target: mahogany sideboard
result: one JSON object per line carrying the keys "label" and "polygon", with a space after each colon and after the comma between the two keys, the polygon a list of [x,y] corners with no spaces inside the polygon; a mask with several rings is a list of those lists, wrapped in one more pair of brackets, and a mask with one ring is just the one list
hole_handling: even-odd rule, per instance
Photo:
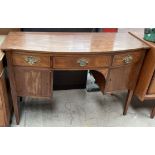
{"label": "mahogany sideboard", "polygon": [[[130,32],[130,34],[134,36],[134,37],[148,45],[150,48],[150,49],[147,53],[145,58],[143,66],[141,70],[138,82],[136,87],[135,92],[134,94],[143,102],[145,100],[150,100],[155,99],[155,43],[146,41],[143,39],[143,35],[142,33],[134,32]],[[153,118],[155,115],[155,106],[154,106],[151,113],[150,117]]]}
{"label": "mahogany sideboard", "polygon": [[16,117],[17,124],[19,124],[20,118],[20,110],[18,102],[17,97],[29,96],[38,97],[45,97],[52,98],[53,82],[53,70],[90,70],[94,76],[100,88],[103,93],[124,90],[128,90],[128,94],[126,100],[123,113],[126,114],[128,106],[130,103],[137,81],[139,74],[144,58],[145,54],[149,48],[146,44],[141,42],[131,35],[127,33],[70,33],[36,32],[11,32],[7,37],[1,49],[6,55],[10,82],[13,101],[14,112]]}

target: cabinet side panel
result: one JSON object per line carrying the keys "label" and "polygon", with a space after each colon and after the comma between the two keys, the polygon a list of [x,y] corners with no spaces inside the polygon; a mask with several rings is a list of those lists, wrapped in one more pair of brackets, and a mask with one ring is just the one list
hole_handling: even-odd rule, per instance
{"label": "cabinet side panel", "polygon": [[5,116],[5,125],[8,126],[10,122],[11,112],[11,108],[10,110],[11,106],[11,103],[9,103],[9,98],[8,100],[9,95],[8,97],[9,93],[6,86],[6,81],[4,73],[3,74],[1,78],[2,90],[3,107],[3,108]]}
{"label": "cabinet side panel", "polygon": [[136,87],[135,94],[141,101],[143,101],[145,96],[147,93],[148,88],[150,84],[154,71],[155,67],[155,48],[151,48],[147,53],[146,57],[145,58],[144,63],[141,70],[138,82]]}

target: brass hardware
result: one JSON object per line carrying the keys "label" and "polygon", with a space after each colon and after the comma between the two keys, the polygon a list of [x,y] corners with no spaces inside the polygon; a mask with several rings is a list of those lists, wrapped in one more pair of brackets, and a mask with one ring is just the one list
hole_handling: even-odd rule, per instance
{"label": "brass hardware", "polygon": [[88,64],[88,60],[83,58],[82,58],[78,60],[77,59],[77,63],[79,63],[80,67],[83,67],[87,65]]}
{"label": "brass hardware", "polygon": [[28,64],[32,65],[40,61],[40,59],[36,57],[32,56],[27,56],[26,55],[25,60]]}
{"label": "brass hardware", "polygon": [[126,56],[124,59],[123,57],[123,62],[127,64],[131,63],[133,59],[134,58],[130,55]]}

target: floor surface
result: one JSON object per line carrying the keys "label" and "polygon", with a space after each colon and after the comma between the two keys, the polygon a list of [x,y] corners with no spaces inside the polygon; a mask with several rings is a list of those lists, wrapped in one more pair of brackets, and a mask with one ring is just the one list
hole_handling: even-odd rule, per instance
{"label": "floor surface", "polygon": [[[119,93],[112,95],[106,94],[108,95],[103,95],[100,91],[96,92],[88,92],[85,90],[66,90],[64,91],[54,91],[53,98],[52,102],[46,99],[41,99],[25,98],[21,105],[21,114],[20,127],[44,127],[42,126],[49,127],[54,126],[66,127],[81,126],[90,127],[95,126],[104,127],[108,127],[115,126],[113,127],[138,126],[144,126],[148,127],[155,126],[155,119],[150,119],[150,114],[151,108],[153,104],[153,101],[146,101],[142,104],[138,99],[134,98],[131,106],[129,107],[128,114],[125,116],[122,115],[123,109],[126,93],[124,92]],[[16,126],[15,119],[13,116],[12,126]]]}

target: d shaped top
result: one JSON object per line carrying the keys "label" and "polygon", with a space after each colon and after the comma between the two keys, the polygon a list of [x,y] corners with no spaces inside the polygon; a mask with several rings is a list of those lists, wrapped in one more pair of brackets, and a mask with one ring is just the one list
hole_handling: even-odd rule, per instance
{"label": "d shaped top", "polygon": [[93,53],[102,52],[104,53],[122,51],[122,52],[126,50],[145,49],[150,48],[146,44],[140,41],[128,33],[102,33],[104,32],[96,33],[91,33],[93,32],[85,33],[57,32],[11,32],[7,37],[2,46],[1,49],[6,50],[20,50],[33,51],[49,53],[72,53],[70,54],[79,53]]}

